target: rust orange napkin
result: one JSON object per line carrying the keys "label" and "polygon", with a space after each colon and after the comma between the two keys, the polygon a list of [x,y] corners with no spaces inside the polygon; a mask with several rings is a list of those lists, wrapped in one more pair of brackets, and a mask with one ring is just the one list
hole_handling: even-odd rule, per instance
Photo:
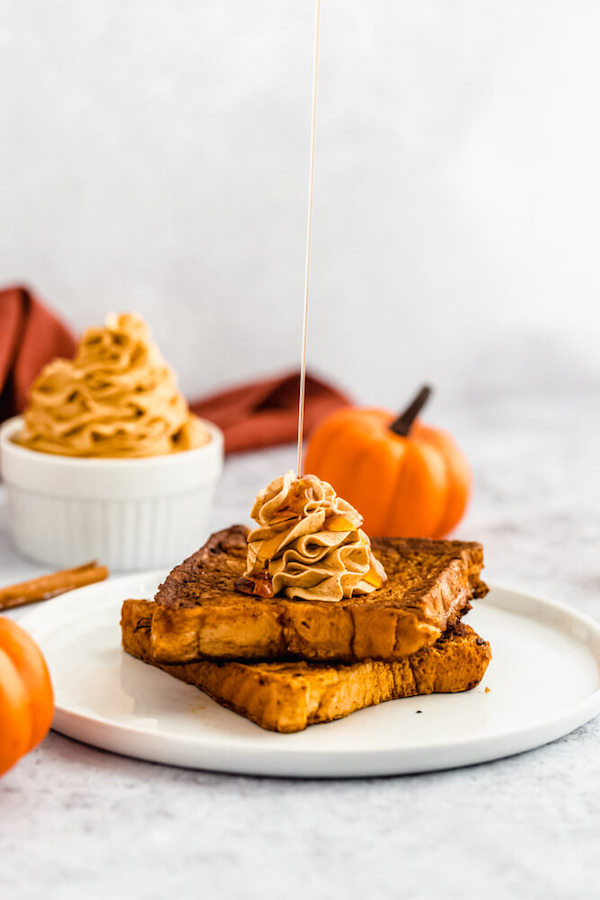
{"label": "rust orange napkin", "polygon": [[[30,291],[22,286],[0,290],[0,421],[20,412],[25,406],[30,385],[42,367],[56,356],[73,357],[77,345],[74,336],[55,314],[42,304]],[[298,372],[253,382],[190,402],[192,411],[216,423],[224,431],[226,453],[263,448],[296,440],[299,376]],[[349,404],[349,400],[342,393],[314,376],[306,375],[305,433],[309,434],[318,421],[337,409]]]}
{"label": "rust orange napkin", "polygon": [[12,287],[0,291],[0,421],[20,412],[26,403],[28,389],[41,368],[56,356],[70,357],[74,355],[76,344],[75,339],[66,326],[25,287]]}
{"label": "rust orange napkin", "polygon": [[[225,433],[225,447],[227,453],[263,448],[296,440],[300,374],[296,372],[280,377],[253,382],[191,403],[192,411],[218,425]],[[349,399],[333,387],[307,373],[305,401],[305,435],[309,434],[318,421],[337,409],[350,404]]]}

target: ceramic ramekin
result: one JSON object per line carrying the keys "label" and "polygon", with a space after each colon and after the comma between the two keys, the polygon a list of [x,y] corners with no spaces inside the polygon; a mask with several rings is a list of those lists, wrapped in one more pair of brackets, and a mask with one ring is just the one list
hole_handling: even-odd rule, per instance
{"label": "ceramic ramekin", "polygon": [[7,491],[12,532],[18,549],[32,559],[56,567],[70,567],[94,558],[113,569],[130,570],[161,567],[180,561],[200,546],[207,536],[208,519],[214,492],[223,464],[223,435],[217,427],[206,421],[212,440],[202,447],[167,456],[139,459],[105,459],[64,457],[33,451],[18,445],[11,439],[22,428],[22,418],[7,420],[0,429],[0,468]]}

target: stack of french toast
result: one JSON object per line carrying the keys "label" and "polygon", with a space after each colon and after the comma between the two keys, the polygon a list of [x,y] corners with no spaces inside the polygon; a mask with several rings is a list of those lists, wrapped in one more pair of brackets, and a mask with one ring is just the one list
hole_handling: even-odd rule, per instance
{"label": "stack of french toast", "polygon": [[264,728],[285,733],[301,731],[309,725],[329,722],[376,703],[423,694],[462,692],[478,685],[491,658],[490,645],[461,620],[475,598],[483,597],[488,590],[481,578],[484,551],[479,543],[411,538],[373,538],[372,550],[388,577],[378,588],[334,602],[290,596],[290,591],[276,596],[252,596],[238,590],[248,563],[248,529],[238,525],[213,534],[204,546],[172,570],[152,600],[125,600],[121,619],[123,647],[129,654],[201,689],[214,700]]}

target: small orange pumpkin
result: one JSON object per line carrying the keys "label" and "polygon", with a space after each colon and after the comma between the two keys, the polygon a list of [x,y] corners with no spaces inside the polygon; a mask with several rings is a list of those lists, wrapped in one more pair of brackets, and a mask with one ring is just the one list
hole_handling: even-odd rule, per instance
{"label": "small orange pumpkin", "polygon": [[357,408],[343,409],[320,423],[313,433],[306,452],[304,470],[330,483],[339,495],[354,505],[364,518],[364,529],[371,536],[398,536],[443,537],[453,529],[464,514],[471,491],[472,476],[468,462],[449,434],[421,423],[416,418],[431,394],[431,388],[425,386],[399,418],[383,409]]}
{"label": "small orange pumpkin", "polygon": [[44,738],[51,725],[54,702],[52,685],[46,664],[41,651],[31,636],[13,620],[3,617],[0,620],[0,775],[2,775]]}

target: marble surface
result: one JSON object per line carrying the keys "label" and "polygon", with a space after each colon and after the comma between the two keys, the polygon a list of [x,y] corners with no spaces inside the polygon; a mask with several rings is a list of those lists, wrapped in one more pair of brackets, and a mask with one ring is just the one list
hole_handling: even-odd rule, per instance
{"label": "marble surface", "polygon": [[[576,898],[594,895],[598,880],[598,835],[600,831],[600,720],[595,721],[553,744],[513,758],[461,770],[397,778],[317,781],[272,780],[179,770],[110,755],[54,734],[0,781],[0,894],[13,898],[158,898],[191,896],[245,898],[281,897],[476,897]],[[473,503],[458,535],[480,538],[486,545],[488,581],[527,590],[566,602],[600,619],[600,472],[599,465],[600,421],[597,398],[591,394],[540,400],[514,396],[493,403],[487,396],[446,414],[473,462],[476,488]],[[214,527],[244,518],[254,493],[275,472],[294,465],[293,451],[286,448],[233,459],[228,463],[213,516]],[[9,583],[40,570],[17,556],[10,544],[4,503],[0,507],[0,582]]]}

